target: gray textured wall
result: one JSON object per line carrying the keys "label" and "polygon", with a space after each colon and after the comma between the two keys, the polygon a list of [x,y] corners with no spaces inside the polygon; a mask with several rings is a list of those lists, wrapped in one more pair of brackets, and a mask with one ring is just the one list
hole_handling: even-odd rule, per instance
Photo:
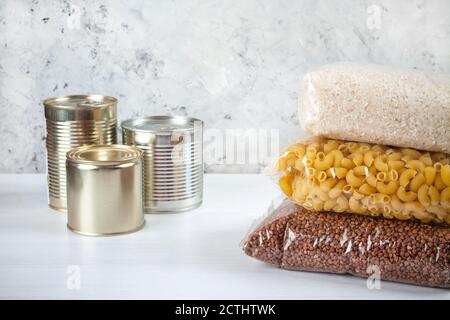
{"label": "gray textured wall", "polygon": [[[342,60],[385,64],[450,73],[450,0],[409,1],[350,0],[301,0],[149,1],[49,1],[1,0],[0,5],[0,153],[0,172],[45,172],[45,150],[43,108],[41,102],[45,97],[75,93],[98,93],[116,96],[120,99],[119,120],[139,115],[158,114],[187,114],[204,119],[207,129],[245,128],[280,129],[280,147],[302,133],[296,121],[298,84],[304,73],[322,64]],[[258,170],[258,165],[207,166],[208,171],[248,172]]]}

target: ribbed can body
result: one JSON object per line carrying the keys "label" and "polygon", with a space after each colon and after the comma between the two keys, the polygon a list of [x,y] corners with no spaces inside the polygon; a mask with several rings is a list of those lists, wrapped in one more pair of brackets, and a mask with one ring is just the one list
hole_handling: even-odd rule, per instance
{"label": "ribbed can body", "polygon": [[67,152],[76,147],[85,145],[102,144],[114,144],[117,140],[117,102],[116,98],[94,95],[80,95],[74,96],[51,98],[44,101],[46,122],[47,176],[48,174],[48,190],[49,206],[60,211],[67,211],[66,168],[65,164]]}
{"label": "ribbed can body", "polygon": [[136,146],[144,152],[144,208],[147,213],[158,212],[179,212],[193,209],[201,205],[203,196],[203,123],[197,119],[181,117],[157,116],[130,120],[122,122],[123,144]]}

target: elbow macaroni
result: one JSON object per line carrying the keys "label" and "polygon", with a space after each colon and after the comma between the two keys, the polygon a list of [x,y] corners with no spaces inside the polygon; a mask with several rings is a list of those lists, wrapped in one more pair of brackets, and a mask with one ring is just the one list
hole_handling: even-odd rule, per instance
{"label": "elbow macaroni", "polygon": [[354,142],[321,139],[292,145],[280,156],[275,165],[275,170],[281,173],[278,183],[283,193],[297,203],[310,209],[340,212],[350,212],[366,215],[402,219],[417,219],[424,222],[450,223],[450,156],[442,153],[429,153],[407,148],[398,148]]}

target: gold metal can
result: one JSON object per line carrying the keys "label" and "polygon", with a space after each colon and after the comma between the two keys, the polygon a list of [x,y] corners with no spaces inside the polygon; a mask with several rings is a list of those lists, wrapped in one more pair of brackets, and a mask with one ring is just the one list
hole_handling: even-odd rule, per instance
{"label": "gold metal can", "polygon": [[48,179],[48,196],[49,206],[54,209],[65,212],[67,208],[66,179],[66,171],[65,167],[66,153],[73,148],[79,146],[97,144],[112,144],[116,143],[117,136],[116,132],[117,128],[117,98],[98,95],[73,95],[68,96],[49,98],[44,101],[46,124],[47,169]]}
{"label": "gold metal can", "polygon": [[194,209],[201,205],[203,194],[203,121],[194,118],[175,116],[153,116],[129,120],[122,122],[123,143],[137,147],[144,151],[144,208],[147,213],[160,212],[179,212]]}
{"label": "gold metal can", "polygon": [[92,145],[75,148],[67,153],[66,167],[67,171],[68,219],[67,227],[77,233],[94,236],[120,234],[133,232],[142,228],[145,223],[143,209],[142,158],[142,151],[135,147],[120,145]]}

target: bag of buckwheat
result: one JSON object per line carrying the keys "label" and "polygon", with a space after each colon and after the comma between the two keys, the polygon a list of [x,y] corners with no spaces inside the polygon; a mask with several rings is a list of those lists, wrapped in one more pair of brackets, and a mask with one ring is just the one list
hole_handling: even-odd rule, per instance
{"label": "bag of buckwheat", "polygon": [[426,286],[450,288],[450,228],[442,226],[424,224],[413,221],[400,221],[343,213],[339,215],[325,211],[319,212],[309,210],[286,199],[278,206],[270,210],[267,216],[251,231],[242,244],[243,251],[248,255],[257,259],[285,269],[348,274],[361,277],[369,277],[375,271],[379,272],[381,279]]}

